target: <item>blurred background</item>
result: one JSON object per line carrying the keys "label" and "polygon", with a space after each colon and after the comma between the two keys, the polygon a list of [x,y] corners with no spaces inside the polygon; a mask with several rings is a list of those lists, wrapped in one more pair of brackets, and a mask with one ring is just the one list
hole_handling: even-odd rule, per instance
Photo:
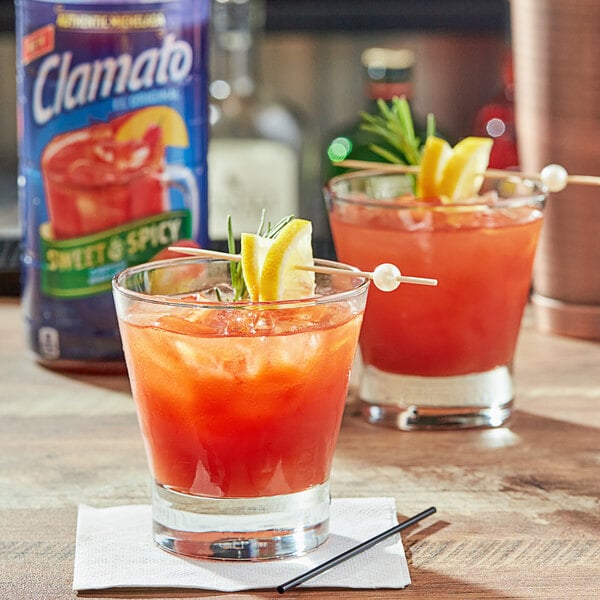
{"label": "blurred background", "polygon": [[321,132],[325,133],[337,124],[354,118],[365,103],[364,90],[365,75],[361,60],[362,51],[371,46],[413,49],[415,53],[413,110],[419,115],[434,112],[442,130],[454,138],[470,133],[477,110],[494,96],[501,86],[501,67],[510,32],[508,0],[481,0],[477,2],[454,0],[391,0],[351,1],[267,0],[267,37],[264,45],[263,60],[265,81],[298,102],[314,116]]}
{"label": "blurred background", "polygon": [[[509,39],[509,0],[427,0],[295,0],[266,0],[266,33],[260,52],[262,83],[300,108],[314,123],[322,148],[330,131],[356,117],[365,104],[364,89],[365,77],[361,59],[362,50],[371,46],[411,48],[415,52],[413,109],[417,115],[435,112],[441,130],[452,139],[471,133],[477,111],[502,88],[502,62]],[[14,6],[12,0],[0,0],[0,218],[0,232],[17,228],[16,189],[17,152],[16,147]]]}

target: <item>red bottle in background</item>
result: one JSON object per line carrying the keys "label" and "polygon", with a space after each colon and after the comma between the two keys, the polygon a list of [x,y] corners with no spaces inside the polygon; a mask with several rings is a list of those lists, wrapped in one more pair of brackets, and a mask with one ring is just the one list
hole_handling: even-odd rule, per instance
{"label": "red bottle in background", "polygon": [[490,168],[505,169],[517,169],[519,164],[514,114],[514,85],[511,53],[507,52],[503,60],[501,70],[502,88],[494,98],[477,112],[474,123],[473,134],[486,137],[493,137],[494,143],[491,152],[489,164]]}

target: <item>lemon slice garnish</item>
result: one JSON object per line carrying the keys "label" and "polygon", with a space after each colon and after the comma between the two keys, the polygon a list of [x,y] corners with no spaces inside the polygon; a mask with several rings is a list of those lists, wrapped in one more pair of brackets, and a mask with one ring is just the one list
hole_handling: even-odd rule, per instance
{"label": "lemon slice garnish", "polygon": [[265,258],[261,274],[259,296],[261,301],[270,301],[298,299],[313,296],[315,288],[315,272],[298,269],[299,266],[312,267],[314,263],[312,248],[312,222],[302,219],[294,219],[283,228],[269,249]]}
{"label": "lemon slice garnish", "polygon": [[300,299],[313,296],[315,288],[315,274],[311,271],[302,270],[296,267],[314,267],[312,248],[312,225],[310,221],[299,219],[292,219],[279,233],[274,240],[251,234],[243,234],[241,240],[242,264],[245,282],[252,300],[271,301]]}
{"label": "lemon slice garnish", "polygon": [[275,240],[250,233],[241,233],[241,259],[244,279],[249,295],[251,301],[258,301],[260,297],[260,283],[262,268],[267,254]]}
{"label": "lemon slice garnish", "polygon": [[166,146],[171,146],[184,148],[189,146],[189,138],[187,128],[185,122],[180,114],[174,109],[165,105],[160,105],[143,108],[131,113],[128,117],[124,119],[122,124],[115,133],[115,138],[117,141],[124,142],[132,140],[141,140],[149,127],[155,125],[159,126],[162,131],[163,141]]}
{"label": "lemon slice garnish", "polygon": [[468,137],[455,144],[451,154],[446,162],[439,182],[437,195],[450,201],[464,200],[476,196],[481,187],[488,164],[493,142],[492,138],[474,137]]}
{"label": "lemon slice garnish", "polygon": [[418,193],[420,198],[431,198],[439,195],[439,186],[442,175],[447,162],[452,154],[452,148],[449,143],[445,140],[435,136],[428,136],[425,143],[421,159],[419,176],[417,181],[418,187]]}

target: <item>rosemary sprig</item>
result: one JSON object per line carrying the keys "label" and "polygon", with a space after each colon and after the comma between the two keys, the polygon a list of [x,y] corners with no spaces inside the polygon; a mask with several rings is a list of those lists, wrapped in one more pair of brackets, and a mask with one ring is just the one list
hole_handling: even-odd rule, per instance
{"label": "rosemary sprig", "polygon": [[[361,113],[363,121],[361,128],[381,138],[396,151],[393,152],[376,144],[370,145],[371,150],[390,163],[414,165],[420,165],[422,140],[416,135],[410,106],[405,97],[394,97],[389,105],[381,98],[377,102],[379,114]],[[427,127],[426,136],[435,135],[436,126],[434,117],[431,113],[427,119]]]}
{"label": "rosemary sprig", "polygon": [[[230,261],[229,267],[230,269],[231,282],[234,293],[234,301],[242,300],[247,297],[248,294],[243,274],[241,261]],[[231,216],[229,214],[227,218],[228,246],[228,251],[231,255],[237,253],[235,240],[233,232]]]}
{"label": "rosemary sprig", "polygon": [[291,221],[295,218],[293,214],[284,217],[278,221],[275,225],[271,225],[271,223],[264,224],[264,218],[265,212],[263,209],[261,217],[261,222],[258,230],[257,235],[268,238],[272,239],[276,238],[280,231]]}
{"label": "rosemary sprig", "polygon": [[428,113],[426,123],[426,138],[432,136],[437,136],[437,127],[434,113]]}
{"label": "rosemary sprig", "polygon": [[[248,291],[244,280],[242,262],[240,261],[230,261],[231,284],[234,292],[234,301],[242,300],[248,298]],[[266,222],[266,211],[263,209],[261,213],[261,217],[257,231],[257,235],[267,238],[274,239],[287,224],[295,218],[293,214],[282,218],[273,225],[269,222]],[[228,248],[228,252],[232,254],[237,254],[235,239],[233,232],[231,215],[227,216]]]}

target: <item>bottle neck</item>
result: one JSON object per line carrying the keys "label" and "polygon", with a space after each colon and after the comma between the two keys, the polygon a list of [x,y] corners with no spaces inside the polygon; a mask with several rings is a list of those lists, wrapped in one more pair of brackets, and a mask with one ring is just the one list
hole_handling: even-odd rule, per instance
{"label": "bottle neck", "polygon": [[388,48],[373,47],[365,49],[360,57],[365,70],[365,95],[372,103],[380,99],[390,103],[394,97],[405,97],[409,102],[412,98],[413,92],[412,83],[413,67],[415,63],[415,55],[413,51],[405,48],[396,49]]}
{"label": "bottle neck", "polygon": [[258,71],[260,44],[264,32],[265,14],[264,0],[213,0],[212,7],[211,56],[211,79],[213,83],[219,82],[219,87],[229,89],[232,94],[239,96],[248,96],[253,93],[258,81]]}

